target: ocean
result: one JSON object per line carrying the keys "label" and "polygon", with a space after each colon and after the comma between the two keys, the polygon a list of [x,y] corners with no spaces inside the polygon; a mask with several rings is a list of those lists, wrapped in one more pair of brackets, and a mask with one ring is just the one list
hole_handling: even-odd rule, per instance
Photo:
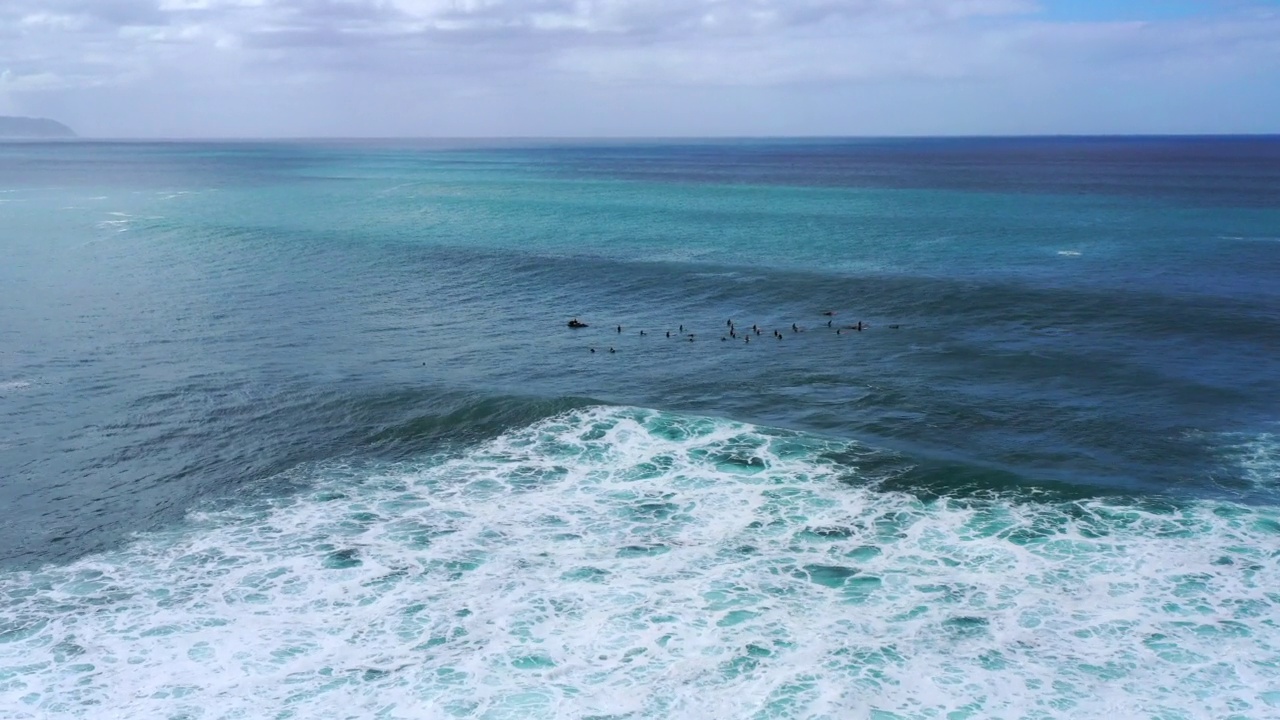
{"label": "ocean", "polygon": [[74,142],[0,144],[0,718],[755,718],[1277,718],[1280,707],[1280,137],[588,141]]}

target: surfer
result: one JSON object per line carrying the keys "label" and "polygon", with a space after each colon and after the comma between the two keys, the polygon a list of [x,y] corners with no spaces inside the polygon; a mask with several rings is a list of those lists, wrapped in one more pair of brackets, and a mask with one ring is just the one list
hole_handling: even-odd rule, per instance
{"label": "surfer", "polygon": [[568,322],[568,328],[585,328],[589,325],[580,321],[575,317]]}

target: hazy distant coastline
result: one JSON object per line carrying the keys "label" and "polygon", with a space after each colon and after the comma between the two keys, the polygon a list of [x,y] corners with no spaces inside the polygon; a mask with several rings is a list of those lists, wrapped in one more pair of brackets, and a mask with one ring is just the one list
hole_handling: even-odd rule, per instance
{"label": "hazy distant coastline", "polygon": [[8,116],[0,116],[0,138],[73,138],[78,136],[70,127],[51,119]]}

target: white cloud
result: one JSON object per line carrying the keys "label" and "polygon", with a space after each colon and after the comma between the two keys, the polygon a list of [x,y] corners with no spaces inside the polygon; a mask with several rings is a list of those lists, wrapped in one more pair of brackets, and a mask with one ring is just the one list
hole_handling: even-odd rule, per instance
{"label": "white cloud", "polygon": [[[627,102],[684,102],[681,88],[701,89],[704,96],[770,106],[763,98],[806,97],[813,108],[794,130],[822,115],[821,92],[843,97],[856,86],[875,97],[950,97],[955,87],[966,89],[975,104],[1039,86],[1073,87],[1129,81],[1155,87],[1192,77],[1207,85],[1263,76],[1280,81],[1280,18],[1274,12],[1242,10],[1202,18],[1153,22],[1046,22],[1030,0],[6,0],[0,7],[0,93],[7,105],[70,113],[70,121],[90,119],[103,132],[208,132],[253,130],[288,133],[292,125],[260,107],[264,98],[289,96],[297,108],[332,118],[334,131],[380,133],[420,127],[386,120],[415,112],[445,128],[489,128],[501,132],[522,133],[518,115],[497,123],[487,115],[503,96],[525,102],[588,103],[612,111],[615,126],[629,125],[637,114]],[[89,109],[104,102],[98,89],[112,87],[151,115],[132,115],[122,100],[106,114]],[[368,117],[354,116],[350,107],[337,107],[344,95],[367,98]],[[554,125],[564,114],[551,107],[526,113]],[[407,101],[415,93],[441,102]],[[217,103],[219,114],[196,110]],[[841,111],[833,105],[823,127]]]}

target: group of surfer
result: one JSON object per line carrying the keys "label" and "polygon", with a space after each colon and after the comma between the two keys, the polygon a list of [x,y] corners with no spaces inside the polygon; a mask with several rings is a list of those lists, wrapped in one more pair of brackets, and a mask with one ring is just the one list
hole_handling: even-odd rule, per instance
{"label": "group of surfer", "polygon": [[[720,338],[723,343],[731,339],[735,340],[739,338],[739,331],[733,320],[729,319],[726,323],[728,334]],[[846,325],[836,328],[835,332],[838,336],[845,330],[862,331],[870,326],[860,321],[853,325]],[[748,332],[742,332],[744,343],[749,344],[752,335],[760,336],[764,333],[757,324],[753,324]],[[590,326],[575,317],[568,322],[568,328],[586,328]],[[690,343],[695,340],[695,333],[685,333],[685,327],[681,324],[678,329],[677,334],[684,336]],[[799,327],[796,323],[791,323],[791,329],[793,333],[805,332],[804,328]],[[771,332],[775,339],[782,340],[785,335],[776,329]],[[830,318],[834,316],[836,311],[826,311],[822,314]],[[623,325],[618,325],[615,330],[618,335],[623,334]],[[833,328],[833,320],[828,320],[826,324],[827,328]],[[901,327],[895,324],[887,327],[895,330]],[[647,336],[646,331],[640,329],[639,336]],[[666,338],[672,338],[672,331],[666,331]],[[609,347],[609,353],[616,353],[615,348]],[[596,353],[594,346],[589,352]]]}

